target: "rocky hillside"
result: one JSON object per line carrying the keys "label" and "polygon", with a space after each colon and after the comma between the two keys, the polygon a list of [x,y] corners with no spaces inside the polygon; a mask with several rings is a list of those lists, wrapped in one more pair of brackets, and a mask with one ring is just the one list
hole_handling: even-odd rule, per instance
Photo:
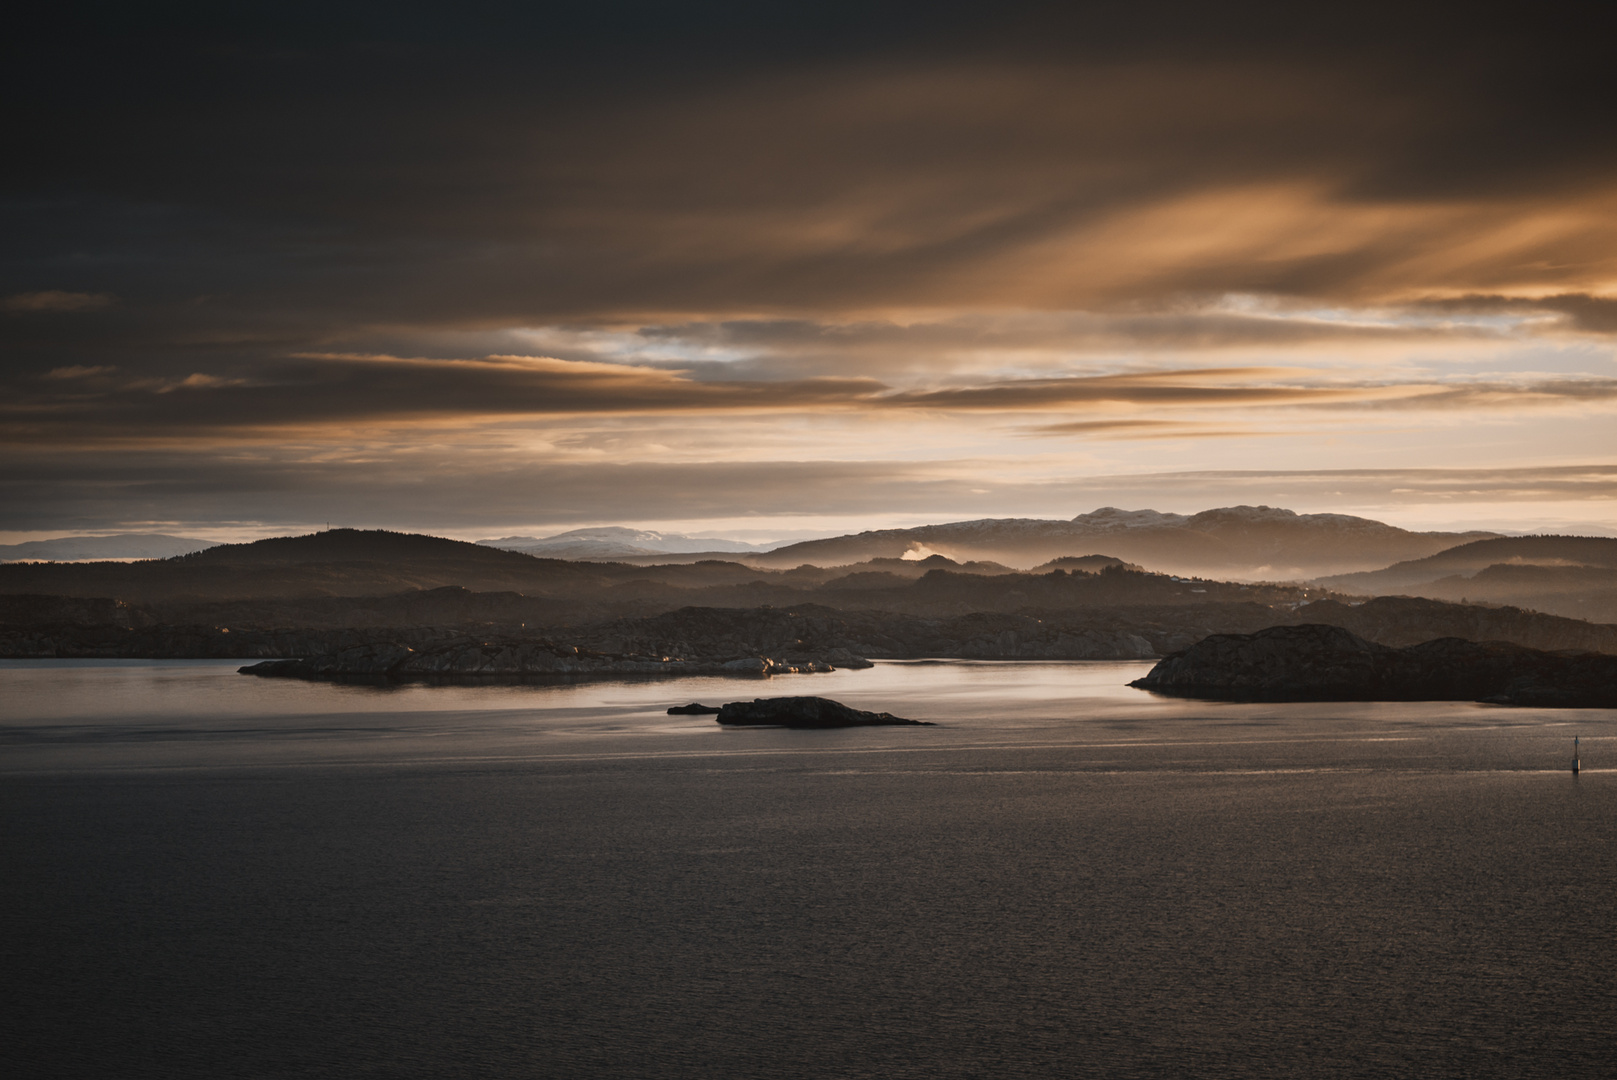
{"label": "rocky hillside", "polygon": [[509,592],[549,598],[604,597],[614,589],[645,583],[669,590],[756,581],[760,571],[733,562],[672,566],[653,571],[633,566],[546,559],[453,540],[416,534],[341,529],[305,536],[267,539],[248,544],[223,545],[183,557],[131,563],[32,563],[0,565],[0,594],[41,594],[75,596],[110,596],[129,603],[155,605],[233,601],[296,601],[322,597],[365,598],[450,587],[480,592]]}
{"label": "rocky hillside", "polygon": [[[0,657],[194,657],[283,658],[323,655],[362,645],[390,643],[418,650],[499,641],[558,643],[610,656],[665,656],[701,662],[798,657],[846,666],[848,656],[902,659],[941,657],[1003,660],[1151,658],[1185,648],[1212,634],[1250,632],[1280,623],[1331,622],[1385,645],[1401,646],[1447,636],[1510,641],[1531,647],[1617,652],[1617,628],[1506,608],[1494,609],[1403,598],[1382,598],[1355,607],[1328,600],[1290,610],[1248,601],[930,616],[873,610],[847,610],[816,604],[741,609],[689,607],[655,615],[560,627],[494,621],[290,629],[209,624],[131,624],[128,609],[107,601],[68,600],[29,608],[64,616],[54,621],[0,624]],[[476,594],[468,594],[464,609],[477,613]]]}
{"label": "rocky hillside", "polygon": [[1448,637],[1400,649],[1370,642],[1340,627],[1306,624],[1269,628],[1253,634],[1216,634],[1159,662],[1149,674],[1131,685],[1164,694],[1235,701],[1468,700],[1523,706],[1597,708],[1617,708],[1617,656],[1580,652],[1549,652],[1501,642],[1472,642]]}
{"label": "rocky hillside", "polygon": [[1290,586],[1232,584],[1147,573],[1106,555],[1065,558],[1035,574],[1020,574],[994,562],[958,563],[937,555],[922,560],[878,559],[846,567],[801,567],[772,571],[726,561],[648,566],[544,559],[432,537],[341,531],[224,547],[180,559],[138,563],[0,565],[0,595],[111,597],[127,606],[135,623],[216,623],[241,627],[409,625],[468,621],[470,603],[483,608],[481,620],[565,626],[620,616],[648,615],[685,606],[755,607],[818,603],[850,609],[877,608],[928,615],[959,614],[975,610],[1007,611],[1223,600],[1295,603],[1311,592]]}
{"label": "rocky hillside", "polygon": [[1542,536],[1496,537],[1455,546],[1425,558],[1403,561],[1378,570],[1322,578],[1320,583],[1345,592],[1363,594],[1387,594],[1452,576],[1470,576],[1486,568],[1502,565],[1555,567],[1589,567],[1617,569],[1617,538],[1546,535]]}
{"label": "rocky hillside", "polygon": [[1617,539],[1601,537],[1533,536],[1490,539],[1462,545],[1424,559],[1402,562],[1377,571],[1322,578],[1321,584],[1342,592],[1361,595],[1403,594],[1443,600],[1515,605],[1549,613],[1601,622],[1617,621]]}
{"label": "rocky hillside", "polygon": [[1328,599],[1302,606],[1274,623],[1324,623],[1349,629],[1360,636],[1382,644],[1400,647],[1444,637],[1457,637],[1475,641],[1507,641],[1542,650],[1573,649],[1617,654],[1617,625],[1596,623],[1510,607],[1492,607],[1407,597],[1380,597],[1357,604]]}

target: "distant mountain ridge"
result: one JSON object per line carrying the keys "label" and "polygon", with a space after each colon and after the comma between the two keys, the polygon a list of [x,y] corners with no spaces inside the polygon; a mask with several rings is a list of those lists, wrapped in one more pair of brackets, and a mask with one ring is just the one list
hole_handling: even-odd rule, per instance
{"label": "distant mountain ridge", "polygon": [[1068,520],[1022,519],[982,519],[904,529],[879,530],[788,545],[745,560],[759,566],[830,565],[939,553],[958,561],[979,560],[1026,568],[1059,558],[1101,553],[1159,571],[1190,575],[1230,575],[1246,579],[1299,579],[1385,566],[1392,562],[1425,557],[1466,542],[1494,537],[1493,533],[1412,532],[1374,520],[1339,514],[1301,514],[1267,506],[1235,506],[1208,510],[1192,515],[1104,507]]}
{"label": "distant mountain ridge", "polygon": [[[922,581],[923,603],[1026,605],[1029,594],[1008,581],[1029,576],[985,561],[959,564],[942,557],[873,560],[847,567],[769,570],[731,559],[668,563],[654,567],[546,558],[439,537],[374,530],[339,530],[219,546],[175,559],[128,563],[23,563],[0,566],[0,594],[75,597],[112,597],[129,603],[181,603],[240,600],[263,602],[319,597],[369,597],[452,586],[480,592],[510,592],[627,610],[655,606],[694,589],[732,590],[723,602],[745,605],[800,601],[804,591],[828,586],[845,599],[879,601]],[[1054,566],[1028,582],[1037,591],[1060,584],[1063,591],[1082,577],[1098,588],[1135,593],[1139,587],[1185,595],[1208,591],[1161,575],[1103,576],[1128,567],[1119,560],[1103,556],[1068,559],[1074,571]]]}
{"label": "distant mountain ridge", "polygon": [[217,545],[194,553],[152,562],[82,562],[70,564],[11,564],[0,567],[0,592],[111,596],[132,601],[203,598],[314,596],[362,596],[459,584],[482,590],[523,589],[545,578],[545,562],[528,556],[444,538],[376,530],[338,529],[301,536],[270,538],[249,543]]}
{"label": "distant mountain ridge", "polygon": [[[1514,640],[1531,647],[1612,649],[1617,628],[1503,608],[1395,598],[1343,605],[1303,586],[1228,582],[1147,572],[1108,556],[1064,556],[1030,574],[984,561],[960,564],[943,557],[885,558],[852,565],[768,570],[725,559],[654,566],[547,559],[433,536],[343,529],[217,547],[160,562],[16,563],[0,566],[0,622],[12,642],[8,656],[299,655],[299,629],[364,636],[363,627],[407,627],[430,638],[455,625],[475,635],[496,623],[505,634],[532,635],[540,628],[581,627],[697,606],[724,626],[745,614],[814,607],[904,630],[905,644],[863,635],[857,639],[866,655],[957,655],[928,650],[957,647],[979,657],[1091,656],[1099,637],[1074,654],[1057,640],[1070,633],[1139,636],[1159,653],[1180,649],[1213,632],[1247,632],[1297,619],[1330,622],[1393,645],[1453,634],[1479,640]],[[919,628],[939,620],[959,625],[936,639]],[[1530,571],[1568,569],[1522,565],[1506,569]],[[1580,565],[1578,572],[1614,572]]]}
{"label": "distant mountain ridge", "polygon": [[1462,545],[1425,558],[1400,562],[1380,570],[1323,577],[1319,582],[1326,587],[1357,595],[1404,594],[1442,600],[1461,600],[1521,606],[1563,616],[1606,622],[1617,620],[1617,538],[1544,535],[1493,538]]}
{"label": "distant mountain ridge", "polygon": [[667,554],[715,553],[736,553],[765,551],[777,545],[757,544],[728,539],[692,537],[678,534],[611,526],[573,530],[546,537],[514,536],[476,541],[479,545],[553,558],[580,560],[606,559]]}
{"label": "distant mountain ridge", "polygon": [[135,559],[166,559],[216,546],[217,542],[162,534],[136,533],[120,533],[92,536],[67,536],[0,546],[0,562],[19,561],[69,561]]}
{"label": "distant mountain ridge", "polygon": [[1617,569],[1617,538],[1540,535],[1484,539],[1457,546],[1425,558],[1403,561],[1380,570],[1340,575],[1320,580],[1322,584],[1354,593],[1381,592],[1429,582],[1452,575],[1469,576],[1494,565],[1581,566]]}
{"label": "distant mountain ridge", "polygon": [[[860,533],[790,544],[779,548],[617,527],[582,529],[543,538],[512,536],[470,544],[422,535],[346,529],[233,545],[201,546],[215,554],[203,565],[216,566],[246,558],[260,571],[290,559],[301,564],[368,562],[367,569],[330,574],[331,581],[312,586],[317,593],[373,594],[391,589],[459,584],[483,589],[526,588],[537,568],[510,559],[563,560],[586,563],[618,562],[644,566],[721,560],[763,569],[847,566],[885,560],[915,563],[937,554],[964,566],[996,564],[1005,569],[1070,566],[1095,555],[1166,573],[1254,581],[1303,580],[1381,568],[1434,555],[1467,542],[1498,538],[1492,533],[1417,533],[1368,519],[1339,514],[1303,514],[1266,506],[1237,506],[1209,510],[1193,515],[1104,507],[1068,520],[984,519]],[[420,574],[402,570],[421,561],[451,561]],[[103,554],[101,558],[152,557],[153,549],[140,549],[137,555]],[[379,563],[402,560],[393,570]],[[153,570],[153,583],[168,572]]]}

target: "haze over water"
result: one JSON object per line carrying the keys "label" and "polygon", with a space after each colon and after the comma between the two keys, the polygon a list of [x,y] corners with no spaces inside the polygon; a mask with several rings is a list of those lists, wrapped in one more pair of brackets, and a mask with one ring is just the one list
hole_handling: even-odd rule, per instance
{"label": "haze over water", "polygon": [[[1617,996],[1612,960],[1617,714],[1456,704],[1213,705],[1156,698],[1126,687],[1148,664],[881,663],[873,670],[755,681],[695,680],[546,687],[350,687],[239,677],[234,663],[41,661],[0,663],[6,1000],[23,1075],[132,1076],[1592,1076],[1608,1074]],[[667,717],[668,704],[809,692],[939,725],[821,732],[721,729],[707,717]],[[1584,774],[1569,774],[1573,734],[1583,737]]]}

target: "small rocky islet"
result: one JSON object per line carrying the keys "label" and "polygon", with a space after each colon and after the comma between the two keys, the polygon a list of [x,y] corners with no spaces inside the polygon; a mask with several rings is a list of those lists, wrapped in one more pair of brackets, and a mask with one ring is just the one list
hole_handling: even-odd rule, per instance
{"label": "small rocky islet", "polygon": [[1275,626],[1250,634],[1214,634],[1159,661],[1147,675],[1129,685],[1165,695],[1240,702],[1457,700],[1530,707],[1617,708],[1617,656],[1577,650],[1544,651],[1506,642],[1440,638],[1400,649],[1372,642],[1340,627],[1321,624]]}
{"label": "small rocky islet", "polygon": [[715,715],[718,723],[727,726],[772,726],[819,729],[872,726],[934,726],[928,722],[901,718],[890,713],[859,710],[830,699],[812,696],[789,696],[728,703],[719,708],[695,703],[667,709],[669,715]]}

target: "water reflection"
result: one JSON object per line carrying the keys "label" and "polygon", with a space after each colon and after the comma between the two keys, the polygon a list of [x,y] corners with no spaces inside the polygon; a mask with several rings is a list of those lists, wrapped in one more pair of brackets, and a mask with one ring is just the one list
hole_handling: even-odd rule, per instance
{"label": "water reflection", "polygon": [[[568,759],[616,757],[850,753],[902,755],[1039,754],[1049,767],[1198,769],[1234,766],[1230,755],[1260,753],[1261,767],[1559,768],[1575,733],[1585,739],[1585,771],[1602,768],[1601,745],[1617,731],[1614,711],[1514,709],[1466,702],[1384,703],[1207,703],[1160,697],[1127,686],[1150,666],[1143,662],[881,662],[872,670],[755,678],[698,678],[554,685],[350,685],[242,676],[235,661],[13,661],[0,663],[5,712],[0,728],[0,771],[361,763]],[[938,728],[800,732],[721,729],[707,716],[667,716],[669,705],[815,693],[853,705],[935,722]]]}

